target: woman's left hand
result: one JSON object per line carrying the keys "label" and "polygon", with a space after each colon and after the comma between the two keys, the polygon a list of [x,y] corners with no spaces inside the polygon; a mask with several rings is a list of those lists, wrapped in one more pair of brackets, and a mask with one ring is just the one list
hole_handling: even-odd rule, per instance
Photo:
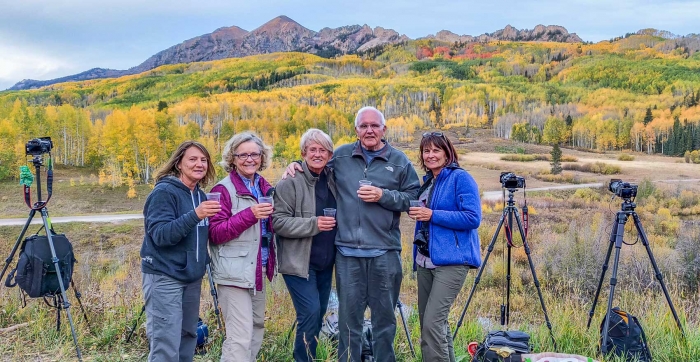
{"label": "woman's left hand", "polygon": [[409,210],[409,216],[415,220],[418,221],[428,221],[431,219],[432,215],[432,210],[426,207],[410,207]]}

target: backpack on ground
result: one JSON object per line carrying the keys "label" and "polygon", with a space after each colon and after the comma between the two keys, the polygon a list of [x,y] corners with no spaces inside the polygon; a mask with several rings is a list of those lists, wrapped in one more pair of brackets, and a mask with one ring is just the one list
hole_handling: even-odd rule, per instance
{"label": "backpack on ground", "polygon": [[[4,284],[8,287],[13,287],[17,285],[31,298],[35,298],[47,296],[54,296],[61,293],[59,281],[56,270],[47,236],[33,235],[24,240],[21,246],[18,262],[16,268],[10,272]],[[72,243],[62,234],[52,234],[52,239],[61,274],[63,285],[65,289],[69,288],[76,260],[73,251]]]}
{"label": "backpack on ground", "polygon": [[531,351],[529,343],[530,336],[527,333],[519,331],[493,331],[488,333],[484,341],[479,344],[471,361],[474,362],[520,362],[522,354],[528,353]]}
{"label": "backpack on ground", "polygon": [[610,353],[616,356],[624,357],[625,360],[632,361],[647,362],[652,360],[651,354],[648,347],[645,334],[641,325],[636,317],[616,307],[611,310],[607,341],[603,342],[603,331],[605,323],[605,319],[603,319],[600,329],[601,334],[600,341],[600,350],[603,355]]}

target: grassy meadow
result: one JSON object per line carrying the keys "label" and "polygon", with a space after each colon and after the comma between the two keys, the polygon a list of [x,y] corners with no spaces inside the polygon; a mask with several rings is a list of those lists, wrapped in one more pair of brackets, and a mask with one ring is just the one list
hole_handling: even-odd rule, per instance
{"label": "grassy meadow", "polygon": [[[598,174],[584,167],[564,172],[572,179],[606,183],[612,177],[640,184],[636,208],[686,334],[685,341],[681,338],[641,241],[633,245],[623,245],[614,304],[639,317],[644,326],[655,361],[700,361],[700,192],[697,182],[668,181],[700,179],[700,171],[696,165],[681,163],[675,158],[634,153],[634,159],[621,161],[617,153],[596,154],[565,149],[564,153],[579,164],[601,162],[619,167],[615,175]],[[591,327],[586,330],[586,322],[609,243],[610,230],[620,206],[619,198],[612,199],[606,186],[601,188],[529,191],[526,195],[530,213],[529,244],[559,352],[597,357],[598,330],[607,302],[610,272],[606,276]],[[74,275],[75,285],[81,293],[89,324],[84,319],[71,288],[68,292],[84,361],[137,361],[146,359],[145,318],[141,319],[130,343],[125,343],[126,336],[142,306],[139,251],[143,233],[142,219],[117,223],[67,223],[54,225],[57,231],[66,234],[73,243],[78,261]],[[0,288],[0,329],[28,322],[13,333],[0,334],[0,361],[62,361],[74,359],[75,351],[66,318],[62,318],[61,331],[55,332],[55,311],[39,300],[29,300],[24,308],[17,289]],[[88,169],[58,167],[49,212],[54,216],[105,213],[139,213],[151,186],[136,185],[137,197],[126,198],[127,186],[112,188],[100,186]],[[480,341],[488,330],[499,329],[499,308],[505,297],[504,231],[501,231],[455,342],[457,361],[469,361],[466,345],[472,341]],[[501,140],[477,139],[459,145],[463,165],[476,179],[482,191],[499,190],[498,176],[501,171],[512,171],[527,178],[528,189],[550,187],[558,184],[538,177],[549,169],[549,161],[540,159],[527,162],[504,160],[498,150]],[[524,248],[513,248],[512,263],[511,328],[530,332],[535,352],[553,351]],[[259,361],[291,361],[292,340],[287,343],[287,334],[294,320],[294,309],[282,279],[278,277],[267,289],[266,334]],[[413,358],[399,318],[395,346],[399,361],[420,361],[420,332],[418,323],[416,282],[411,273],[411,247],[413,222],[405,215],[402,225],[404,276],[401,299],[409,311],[407,316],[412,341],[418,356]],[[209,326],[211,342],[204,354],[196,357],[195,361],[219,361],[222,333],[217,328],[208,283],[203,281],[200,315]],[[0,218],[25,218],[28,210],[22,203],[20,187],[14,182],[0,183]],[[479,231],[484,252],[490,242],[503,209],[502,201],[482,200],[484,218]],[[8,255],[20,231],[20,226],[1,226],[0,231],[0,253],[3,259]],[[449,317],[454,328],[474,282],[474,271],[469,275]],[[336,358],[333,346],[325,340],[319,346],[319,361],[331,361]],[[638,239],[631,220],[626,224],[624,240],[631,244]],[[525,153],[544,154],[549,152],[546,147],[527,145]],[[279,166],[263,174],[273,180],[282,172]],[[524,194],[518,191],[515,198],[519,207],[524,204]],[[407,155],[416,159],[416,149],[407,149]],[[31,226],[28,233],[34,233],[39,226]],[[522,245],[516,233],[516,245]]]}

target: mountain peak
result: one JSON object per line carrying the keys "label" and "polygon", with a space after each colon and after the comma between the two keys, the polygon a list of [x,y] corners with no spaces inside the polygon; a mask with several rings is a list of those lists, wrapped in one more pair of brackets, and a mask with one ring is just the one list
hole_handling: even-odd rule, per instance
{"label": "mountain peak", "polygon": [[252,31],[254,32],[267,31],[276,31],[290,29],[299,28],[307,30],[307,29],[292,19],[284,15],[281,15],[267,22],[258,28]]}

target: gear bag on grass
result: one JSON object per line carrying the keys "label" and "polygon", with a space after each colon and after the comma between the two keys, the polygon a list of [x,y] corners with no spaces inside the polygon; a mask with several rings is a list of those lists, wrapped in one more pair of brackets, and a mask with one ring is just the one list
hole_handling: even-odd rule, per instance
{"label": "gear bag on grass", "polygon": [[603,331],[605,323],[605,319],[601,322],[600,331],[601,335],[600,340],[600,349],[602,354],[606,354],[610,353],[616,356],[624,357],[626,361],[631,361],[648,362],[653,360],[649,351],[645,334],[641,325],[636,317],[616,307],[611,310],[607,342],[603,345]]}
{"label": "gear bag on grass", "polygon": [[[8,287],[13,287],[17,285],[31,297],[35,298],[60,294],[60,286],[55,266],[53,262],[48,237],[43,235],[32,235],[24,240],[21,247],[16,268],[10,272],[4,284]],[[52,234],[52,239],[62,278],[64,288],[68,289],[71,281],[74,265],[76,261],[70,241],[62,234]],[[12,281],[14,276],[14,284]]]}
{"label": "gear bag on grass", "polygon": [[529,344],[530,337],[527,333],[520,331],[493,331],[488,333],[484,341],[478,347],[471,361],[474,362],[521,362],[521,354],[529,353],[531,350]]}

